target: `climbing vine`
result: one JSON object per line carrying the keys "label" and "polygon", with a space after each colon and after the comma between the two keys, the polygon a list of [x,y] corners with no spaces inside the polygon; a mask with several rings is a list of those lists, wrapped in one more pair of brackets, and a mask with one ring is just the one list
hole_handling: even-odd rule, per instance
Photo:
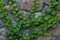
{"label": "climbing vine", "polygon": [[[36,12],[38,12],[39,8],[37,7],[39,7],[39,3],[38,0],[33,0],[31,11],[29,13],[24,20],[24,17],[22,15],[16,2],[16,0],[8,0],[8,3],[11,7],[11,11],[14,16],[15,16],[16,20],[15,20],[17,24],[16,23],[16,27],[12,26],[11,21],[8,16],[8,13],[6,11],[5,6],[2,0],[0,0],[0,6],[1,4],[0,9],[0,19],[2,19],[4,23],[4,27],[5,25],[7,27],[6,40],[37,40],[35,39],[39,36],[51,36],[51,34],[48,34],[47,31],[49,28],[53,28],[52,29],[56,28],[56,19],[60,20],[59,16],[60,18],[60,14],[57,14],[56,10],[60,10],[60,6],[59,8],[60,5],[58,4],[58,0],[49,0],[49,5],[46,9],[46,12],[42,12],[41,16],[39,16],[36,18],[34,17]],[[24,36],[22,30],[22,29],[26,29],[24,28],[29,28],[30,30],[28,34],[28,36]],[[35,28],[36,26],[37,30]]]}

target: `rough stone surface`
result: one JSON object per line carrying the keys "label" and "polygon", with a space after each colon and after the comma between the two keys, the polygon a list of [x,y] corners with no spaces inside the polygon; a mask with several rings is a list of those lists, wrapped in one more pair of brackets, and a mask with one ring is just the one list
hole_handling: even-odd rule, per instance
{"label": "rough stone surface", "polygon": [[48,0],[43,0],[44,3],[49,4]]}
{"label": "rough stone surface", "polygon": [[16,27],[16,21],[12,20],[11,20],[13,27]]}
{"label": "rough stone surface", "polygon": [[37,40],[51,40],[51,37],[38,37]]}
{"label": "rough stone surface", "polygon": [[[28,10],[32,10],[31,9],[32,5],[31,7],[33,0],[22,0],[22,9]],[[40,10],[43,4],[43,0],[38,0],[39,2],[39,8]]]}
{"label": "rough stone surface", "polygon": [[59,36],[53,37],[52,36],[51,40],[60,40],[60,35],[57,35]]}
{"label": "rough stone surface", "polygon": [[29,10],[31,9],[32,0],[22,0],[22,9]]}
{"label": "rough stone surface", "polygon": [[56,38],[57,37],[52,37],[51,40],[55,40]]}
{"label": "rough stone surface", "polygon": [[11,14],[8,12],[8,16],[10,20],[15,20],[15,16]]}
{"label": "rough stone surface", "polygon": [[5,40],[6,36],[6,28],[4,27],[2,28],[0,28],[0,40]]}
{"label": "rough stone surface", "polygon": [[22,15],[25,20],[26,15],[27,16],[28,16],[28,12],[27,12],[23,10],[21,11],[22,13]]}
{"label": "rough stone surface", "polygon": [[28,36],[30,30],[28,29],[23,29],[25,30],[21,30],[23,31],[23,35],[26,36]]}
{"label": "rough stone surface", "polygon": [[3,27],[3,23],[1,19],[0,20],[0,28]]}
{"label": "rough stone surface", "polygon": [[37,18],[39,17],[37,16],[41,16],[41,12],[36,12],[34,17]]}
{"label": "rough stone surface", "polygon": [[43,4],[43,0],[38,0],[39,2],[39,10],[42,8]]}
{"label": "rough stone surface", "polygon": [[57,25],[56,29],[50,31],[51,34],[59,35],[60,33],[60,24],[57,24]]}
{"label": "rough stone surface", "polygon": [[57,21],[57,25],[56,29],[50,31],[51,34],[55,35],[55,37],[52,37],[51,40],[60,40],[60,23],[59,25]]}
{"label": "rough stone surface", "polygon": [[0,28],[0,34],[4,36],[5,36],[6,30],[6,28],[4,27],[2,28]]}
{"label": "rough stone surface", "polygon": [[5,39],[1,34],[0,36],[0,40],[5,40]]}
{"label": "rough stone surface", "polygon": [[60,0],[58,2],[60,6]]}
{"label": "rough stone surface", "polygon": [[6,8],[6,10],[10,10],[10,5],[7,5]]}
{"label": "rough stone surface", "polygon": [[4,4],[7,6],[8,5],[7,0],[3,0]]}
{"label": "rough stone surface", "polygon": [[16,4],[17,3],[20,10],[22,10],[22,0],[16,0]]}

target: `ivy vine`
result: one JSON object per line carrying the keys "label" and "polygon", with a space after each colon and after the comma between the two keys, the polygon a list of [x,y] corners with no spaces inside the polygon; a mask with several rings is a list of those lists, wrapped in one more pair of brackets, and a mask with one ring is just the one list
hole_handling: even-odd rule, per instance
{"label": "ivy vine", "polygon": [[[31,11],[29,13],[26,17],[25,20],[23,17],[19,9],[19,8],[16,3],[16,0],[8,0],[8,3],[11,7],[11,11],[16,18],[16,20],[15,20],[17,23],[16,27],[13,27],[11,23],[11,21],[8,16],[8,13],[6,11],[5,6],[2,0],[0,0],[0,6],[1,4],[0,9],[0,19],[3,19],[4,25],[5,26],[7,27],[6,40],[37,40],[35,39],[39,36],[51,36],[51,34],[47,33],[47,30],[50,28],[54,29],[55,27],[56,29],[56,20],[57,18],[60,22],[60,14],[57,14],[56,10],[60,10],[60,6],[59,8],[60,5],[58,4],[58,0],[47,0],[49,1],[49,5],[46,9],[46,12],[42,12],[41,16],[37,16],[39,17],[37,18],[34,17],[36,12],[38,12],[39,8],[38,9],[39,5],[39,4],[38,0],[33,0]],[[29,34],[28,36],[24,36],[22,30],[23,29],[25,28],[29,28],[30,29]],[[35,27],[39,28],[36,30]]]}

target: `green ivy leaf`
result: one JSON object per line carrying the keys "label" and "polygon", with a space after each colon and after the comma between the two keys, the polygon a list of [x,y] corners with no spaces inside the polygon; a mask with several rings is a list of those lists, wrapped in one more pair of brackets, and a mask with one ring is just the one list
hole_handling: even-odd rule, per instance
{"label": "green ivy leaf", "polygon": [[57,18],[60,22],[60,14],[57,14]]}
{"label": "green ivy leaf", "polygon": [[46,12],[48,13],[52,11],[51,7],[47,7]]}
{"label": "green ivy leaf", "polygon": [[57,5],[56,8],[58,10],[60,10],[60,5]]}

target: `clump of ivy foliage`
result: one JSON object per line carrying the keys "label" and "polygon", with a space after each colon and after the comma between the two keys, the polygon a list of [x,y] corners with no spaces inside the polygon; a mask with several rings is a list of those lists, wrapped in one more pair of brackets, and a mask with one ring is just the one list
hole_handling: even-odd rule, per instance
{"label": "clump of ivy foliage", "polygon": [[[9,14],[6,12],[5,6],[2,0],[0,0],[0,6],[1,4],[0,9],[0,19],[3,19],[4,25],[5,27],[6,25],[8,32],[7,30],[6,36],[6,40],[22,40],[20,39],[25,40],[37,40],[35,39],[39,36],[45,36],[43,35],[47,36],[51,36],[51,35],[46,33],[49,28],[53,28],[53,30],[56,26],[56,17],[60,22],[60,14],[57,14],[56,10],[60,10],[60,7],[58,3],[58,0],[47,0],[49,1],[49,5],[46,9],[46,12],[42,12],[41,16],[37,17],[39,18],[34,18],[35,13],[38,12],[39,8],[37,7],[39,7],[39,3],[38,0],[33,0],[32,7],[31,11],[29,12],[28,17],[27,15],[25,19],[24,19],[20,11],[19,12],[19,8],[16,3],[16,0],[8,0],[8,4],[11,6],[11,10],[13,14],[16,18],[15,22],[16,21],[17,22],[16,27],[13,27],[11,23],[11,21],[7,15]],[[24,36],[22,30],[23,29],[25,28],[30,28],[29,35],[28,36]],[[35,27],[37,27],[38,28],[36,32]]]}

